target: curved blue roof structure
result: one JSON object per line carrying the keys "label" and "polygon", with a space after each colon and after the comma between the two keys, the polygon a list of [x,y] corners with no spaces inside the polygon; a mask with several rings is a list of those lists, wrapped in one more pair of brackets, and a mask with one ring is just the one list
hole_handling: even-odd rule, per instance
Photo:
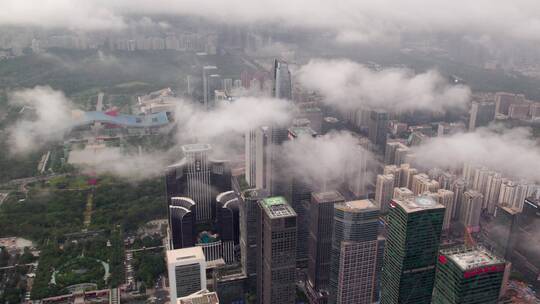
{"label": "curved blue roof structure", "polygon": [[139,128],[158,127],[165,126],[170,122],[166,112],[161,112],[153,114],[143,115],[131,115],[123,114],[111,115],[104,112],[91,111],[89,112],[84,112],[84,115],[74,121],[75,126],[79,126],[91,124],[97,122],[125,127]]}

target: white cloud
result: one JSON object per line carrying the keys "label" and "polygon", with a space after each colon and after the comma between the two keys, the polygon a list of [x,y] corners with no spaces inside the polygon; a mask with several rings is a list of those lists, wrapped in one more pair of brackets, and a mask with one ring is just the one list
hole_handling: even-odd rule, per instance
{"label": "white cloud", "polygon": [[320,92],[325,98],[324,102],[346,110],[357,109],[361,107],[378,108],[397,110],[422,110],[443,111],[449,108],[465,106],[469,100],[470,88],[460,85],[451,85],[438,72],[431,70],[417,75],[411,70],[399,68],[389,68],[378,71],[372,70],[360,64],[347,60],[311,60],[308,64],[300,68],[297,76],[301,84],[306,88]]}
{"label": "white cloud", "polygon": [[364,158],[370,161],[374,159],[372,154],[361,146],[359,139],[347,132],[336,132],[317,137],[305,136],[301,136],[295,140],[287,141],[281,146],[281,157],[283,157],[283,173],[301,178],[308,184],[318,186],[327,185],[336,186],[335,182],[342,183],[346,177],[350,178],[359,174],[360,165],[360,160]]}
{"label": "white cloud", "polygon": [[35,88],[16,91],[9,95],[9,104],[28,107],[28,111],[22,113],[35,112],[35,117],[26,117],[18,121],[12,126],[8,128],[10,148],[12,153],[24,153],[34,151],[43,145],[51,141],[62,139],[63,135],[72,126],[71,111],[71,103],[62,92],[53,90],[50,86],[36,86]]}
{"label": "white cloud", "polygon": [[0,4],[0,25],[31,25],[89,30],[118,29],[125,27],[127,18],[132,15],[144,16],[173,15],[182,16],[186,15],[205,17],[209,19],[231,23],[276,23],[296,27],[336,31],[343,41],[371,42],[405,33],[468,33],[540,41],[540,3],[536,0],[477,0],[473,1],[463,0],[446,1],[442,0],[374,0],[293,0],[281,3],[270,0],[260,0],[256,1],[242,0],[219,1],[213,0],[158,0],[154,1],[142,0],[47,0],[37,4],[32,0],[3,0]]}
{"label": "white cloud", "polygon": [[434,138],[424,144],[414,148],[415,158],[417,163],[427,168],[436,167],[460,169],[465,162],[484,166],[504,173],[508,176],[522,178],[532,181],[540,182],[540,148],[536,139],[531,136],[530,130],[525,128],[505,129],[499,127],[480,128],[474,132],[457,134],[447,137],[440,137]]}

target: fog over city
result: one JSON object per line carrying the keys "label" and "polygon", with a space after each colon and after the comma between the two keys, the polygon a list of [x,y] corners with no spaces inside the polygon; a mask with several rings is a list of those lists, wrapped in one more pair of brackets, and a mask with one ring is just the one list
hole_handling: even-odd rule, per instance
{"label": "fog over city", "polygon": [[334,0],[254,0],[44,0],[0,0],[0,303],[91,303],[326,304],[458,304],[474,299],[475,304],[540,302],[540,4],[539,0]]}

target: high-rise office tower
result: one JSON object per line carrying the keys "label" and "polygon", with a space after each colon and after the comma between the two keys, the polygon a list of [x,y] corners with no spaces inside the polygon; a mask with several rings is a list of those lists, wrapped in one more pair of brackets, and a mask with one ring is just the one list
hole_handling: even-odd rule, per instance
{"label": "high-rise office tower", "polygon": [[185,197],[173,197],[169,206],[169,217],[168,221],[169,227],[169,249],[180,249],[194,246],[196,237],[195,203],[192,199]]}
{"label": "high-rise office tower", "polygon": [[482,208],[483,195],[479,192],[474,190],[464,191],[460,212],[460,217],[459,221],[463,228],[468,230],[472,232],[478,232],[480,227],[480,219]]}
{"label": "high-rise office tower", "polygon": [[469,123],[469,131],[474,131],[476,128],[486,126],[492,121],[494,120],[495,116],[495,104],[491,102],[473,102],[471,107]]}
{"label": "high-rise office tower", "polygon": [[216,198],[216,220],[215,222],[219,237],[222,243],[222,257],[227,264],[231,264],[237,261],[235,252],[239,244],[240,227],[239,222],[239,200],[234,191],[230,191],[219,194]]}
{"label": "high-rise office tower", "polygon": [[466,183],[464,179],[463,178],[459,178],[453,183],[451,191],[454,192],[454,201],[452,213],[452,219],[454,220],[459,218],[461,211],[461,206],[463,198],[463,195],[466,190]]}
{"label": "high-rise office tower", "polygon": [[296,293],[296,256],[297,234],[297,216],[293,209],[283,197],[271,197],[259,200],[260,212],[260,216],[258,224],[257,255],[257,295],[259,304],[291,304],[295,303]]}
{"label": "high-rise office tower", "polygon": [[430,303],[435,275],[435,267],[438,253],[445,210],[444,206],[440,204],[430,197],[421,196],[401,201],[392,200],[388,220],[388,231],[384,257],[383,269],[381,283],[381,304],[387,304],[415,304]]}
{"label": "high-rise office tower", "polygon": [[268,196],[266,191],[263,189],[249,189],[241,193],[239,200],[240,241],[241,261],[243,272],[248,278],[252,288],[256,288],[255,279],[257,271],[257,229],[260,219],[258,202]]}
{"label": "high-rise office tower", "polygon": [[448,231],[450,228],[452,217],[452,212],[454,208],[453,203],[454,205],[454,193],[451,191],[444,189],[440,189],[437,191],[438,201],[441,205],[445,206],[445,212],[443,224],[443,231]]}
{"label": "high-rise office tower", "polygon": [[208,158],[212,147],[208,144],[191,144],[182,146],[184,157],[182,161],[167,168],[166,178],[167,198],[168,204],[170,204],[171,198],[177,196],[189,197],[195,202],[196,220],[199,223],[210,223],[213,216],[213,202],[217,194],[231,189],[231,176],[230,169],[226,161],[216,161]]}
{"label": "high-rise office tower", "polygon": [[515,245],[516,233],[518,230],[518,212],[510,207],[498,206],[495,211],[494,218],[485,230],[487,237],[487,243],[489,244],[489,248],[496,254],[507,259],[511,259],[513,250]]}
{"label": "high-rise office tower", "polygon": [[206,98],[207,102],[205,105],[206,109],[209,109],[215,106],[216,95],[216,91],[222,90],[222,83],[221,76],[218,74],[212,74],[207,77],[207,89],[208,91],[206,92],[207,96]]}
{"label": "high-rise office tower", "polygon": [[489,214],[493,214],[497,205],[500,193],[501,186],[503,180],[501,174],[496,173],[489,176],[487,180],[487,184],[484,195],[484,199],[483,206],[486,207]]}
{"label": "high-rise office tower", "polygon": [[208,108],[210,103],[214,100],[210,98],[210,90],[209,77],[217,71],[217,67],[215,66],[205,66],[203,67],[202,76],[202,80],[203,88],[202,92],[203,96],[203,104],[205,108]]}
{"label": "high-rise office tower", "polygon": [[378,237],[379,207],[371,200],[357,200],[334,205],[334,228],[332,244],[329,303],[354,304],[371,303],[374,296],[377,267]]}
{"label": "high-rise office tower", "polygon": [[387,136],[388,130],[388,113],[384,111],[378,110],[373,110],[370,112],[369,133],[369,138],[372,143],[377,146],[380,150],[384,152],[386,145]]}
{"label": "high-rise office tower", "polygon": [[430,192],[436,192],[439,188],[439,184],[436,180],[432,180],[424,173],[420,173],[422,174],[417,174],[413,176],[412,181],[412,186],[411,190],[412,190],[414,195],[418,195],[427,191]]}
{"label": "high-rise office tower", "polygon": [[[302,179],[296,176],[290,176],[286,177],[282,177],[282,182],[288,184],[286,191],[286,199],[297,214],[297,253],[296,255],[298,268],[307,268],[308,256],[309,219],[309,210],[311,198],[312,186]],[[288,131],[288,137],[291,141],[295,140],[303,136],[314,137],[318,134],[309,127],[291,127]]]}
{"label": "high-rise office tower", "polygon": [[309,235],[308,248],[309,255],[308,264],[308,279],[307,284],[308,296],[311,304],[321,304],[326,303],[328,296],[328,291],[330,274],[333,228],[334,214],[334,204],[345,202],[343,196],[337,191],[324,192],[312,193],[310,209]]}
{"label": "high-rise office tower", "polygon": [[288,68],[288,64],[281,60],[275,58],[273,69],[273,81],[272,96],[276,98],[292,100],[292,83],[291,74]]}
{"label": "high-rise office tower", "polygon": [[167,265],[169,281],[171,303],[176,303],[178,298],[188,296],[203,289],[206,289],[206,262],[202,248],[198,247],[190,247],[181,249],[167,251]]}
{"label": "high-rise office tower", "polygon": [[389,203],[392,198],[394,189],[394,176],[391,174],[387,174],[383,175],[377,175],[376,185],[375,202],[380,207],[381,213],[386,214],[388,210]]}
{"label": "high-rise office tower", "polygon": [[249,186],[256,187],[257,161],[257,130],[255,129],[249,131],[245,133],[245,179]]}
{"label": "high-rise office tower", "polygon": [[414,197],[414,195],[411,190],[405,187],[395,187],[394,190],[393,194],[392,199],[402,201],[400,200],[405,200]]}
{"label": "high-rise office tower", "polygon": [[479,246],[471,248],[463,246],[441,250],[438,258],[436,276],[432,304],[472,304],[497,303],[505,270],[505,261],[497,257],[484,248]]}

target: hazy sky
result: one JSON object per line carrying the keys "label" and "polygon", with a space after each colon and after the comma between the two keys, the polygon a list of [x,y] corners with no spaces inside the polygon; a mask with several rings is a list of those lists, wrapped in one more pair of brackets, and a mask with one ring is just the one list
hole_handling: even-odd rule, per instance
{"label": "hazy sky", "polygon": [[149,17],[156,20],[158,15],[181,15],[200,16],[231,23],[262,22],[272,22],[296,27],[333,30],[338,33],[338,39],[342,41],[364,42],[376,40],[383,40],[399,36],[400,33],[436,33],[440,32],[463,33],[540,41],[540,0],[402,0],[398,1],[392,0],[293,0],[282,2],[271,0],[232,0],[226,1],[204,0],[42,0],[37,6],[35,0],[0,0],[0,25],[33,25],[51,27],[60,27],[83,30],[104,30],[124,28],[129,22],[126,17],[135,15]]}

